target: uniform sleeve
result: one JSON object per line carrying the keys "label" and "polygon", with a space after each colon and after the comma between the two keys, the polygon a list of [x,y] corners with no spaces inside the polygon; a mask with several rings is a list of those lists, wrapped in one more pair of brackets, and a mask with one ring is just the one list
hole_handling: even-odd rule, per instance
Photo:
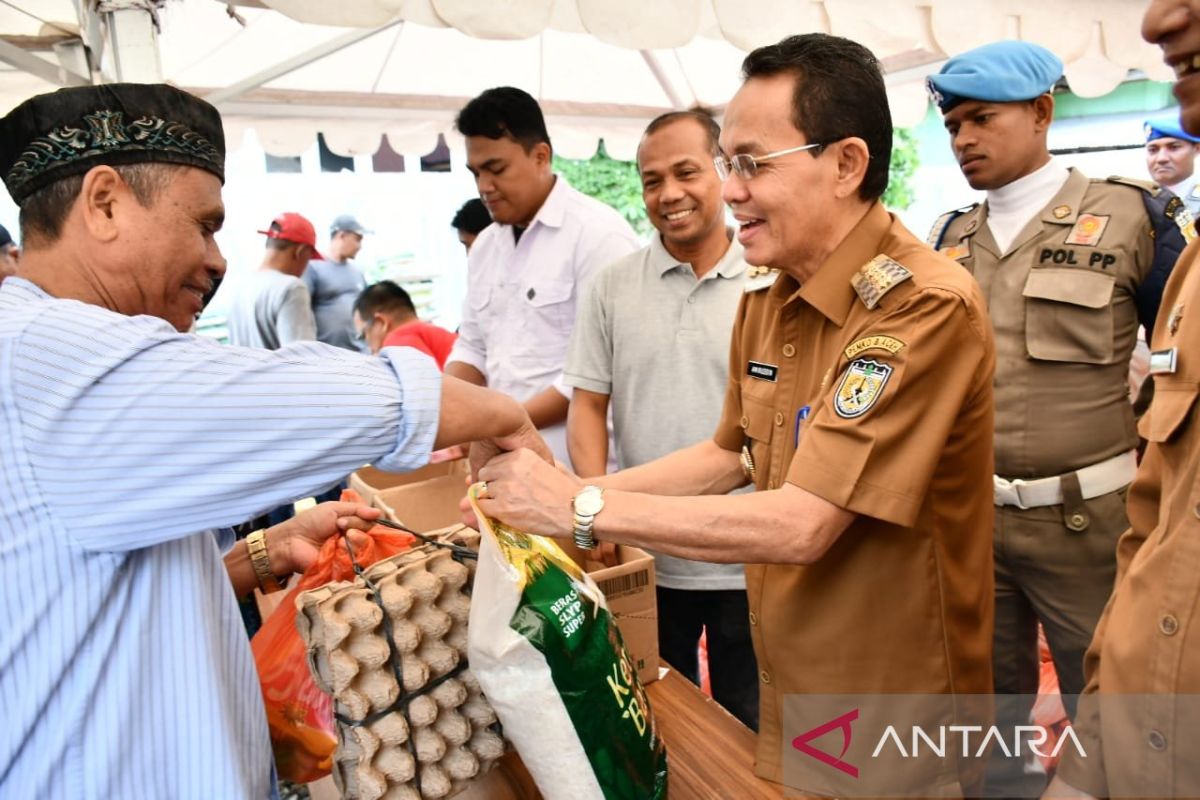
{"label": "uniform sleeve", "polygon": [[295,282],[287,288],[277,315],[276,328],[281,346],[303,341],[313,341],[317,339],[316,326],[309,289],[303,282]]}
{"label": "uniform sleeve", "polygon": [[483,241],[477,240],[472,250],[475,257],[468,255],[468,281],[467,294],[464,300],[458,336],[447,358],[446,363],[457,361],[470,365],[487,378],[487,349],[485,333],[475,309],[478,304],[476,298],[491,291],[490,287],[483,284],[490,279],[486,275],[482,275],[478,267],[478,254],[482,252],[481,247],[487,247],[489,240],[486,231],[479,236]]}
{"label": "uniform sleeve", "polygon": [[815,404],[785,479],[846,510],[907,527],[913,526],[938,464],[952,445],[949,441],[954,426],[992,426],[991,384],[995,353],[987,321],[977,318],[958,294],[940,289],[916,291],[861,330],[861,338],[877,336],[904,343],[895,353],[874,347],[848,357],[841,355],[823,396]]}
{"label": "uniform sleeve", "polygon": [[745,440],[745,431],[741,421],[743,416],[740,380],[744,363],[741,344],[744,333],[744,323],[749,295],[744,293],[740,299],[731,336],[728,376],[727,385],[722,412],[713,440],[721,448],[735,452],[741,450]]}
{"label": "uniform sleeve", "polygon": [[46,509],[81,547],[101,551],[128,551],[213,528],[228,527],[329,486],[366,462],[391,471],[409,471],[427,463],[437,430],[442,380],[432,359],[403,349],[375,358],[309,342],[274,351],[221,345],[199,337],[176,334],[166,324],[143,317],[121,320],[111,315],[95,326],[63,313],[23,337],[9,369],[21,428],[12,440],[29,469],[20,479],[40,488]]}
{"label": "uniform sleeve", "polygon": [[610,395],[612,391],[613,334],[611,324],[611,310],[609,292],[611,269],[602,269],[584,289],[569,344],[566,363],[562,379],[567,385],[600,394]]}

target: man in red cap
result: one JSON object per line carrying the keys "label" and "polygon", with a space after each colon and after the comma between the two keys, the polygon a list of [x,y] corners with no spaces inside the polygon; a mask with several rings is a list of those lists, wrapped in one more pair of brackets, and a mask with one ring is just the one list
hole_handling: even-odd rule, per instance
{"label": "man in red cap", "polygon": [[316,233],[310,221],[298,213],[289,212],[278,215],[266,229],[257,231],[266,236],[266,253],[260,267],[237,286],[228,315],[230,342],[235,345],[276,350],[298,341],[313,341],[317,339],[316,328],[309,289],[301,277],[311,259],[323,259],[316,249]]}

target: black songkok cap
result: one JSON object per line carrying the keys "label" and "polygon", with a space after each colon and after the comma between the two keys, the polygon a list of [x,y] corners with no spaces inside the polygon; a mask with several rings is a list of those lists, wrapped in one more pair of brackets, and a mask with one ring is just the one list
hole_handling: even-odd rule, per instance
{"label": "black songkok cap", "polygon": [[0,120],[0,175],[17,205],[39,189],[64,178],[85,173],[94,166],[163,163],[191,166],[207,170],[224,182],[224,137],[220,115],[212,105],[183,91],[164,84],[115,84],[66,88],[30,98]]}

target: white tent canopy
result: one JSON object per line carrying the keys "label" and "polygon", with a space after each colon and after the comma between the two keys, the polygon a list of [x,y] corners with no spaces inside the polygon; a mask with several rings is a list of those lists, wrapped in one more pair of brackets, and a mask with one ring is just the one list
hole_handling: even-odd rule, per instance
{"label": "white tent canopy", "polygon": [[[453,117],[466,100],[489,86],[514,84],[541,100],[558,153],[587,158],[602,136],[613,156],[630,158],[645,122],[658,113],[699,103],[720,109],[736,89],[741,59],[749,49],[793,33],[821,30],[861,41],[880,56],[886,71],[893,114],[898,125],[915,125],[928,111],[922,79],[946,57],[997,38],[1021,38],[1045,45],[1064,59],[1070,89],[1083,96],[1106,95],[1134,70],[1163,81],[1171,78],[1156,49],[1140,41],[1141,3],[1125,0],[541,0],[172,0],[159,10],[158,69],[164,80],[210,98],[223,112],[231,148],[251,126],[268,153],[293,156],[308,148],[319,130],[332,151],[346,156],[375,152],[382,134],[400,152],[429,152],[442,132],[453,142]],[[122,74],[117,60],[148,40],[149,24],[116,30],[116,22],[160,4],[149,0],[6,0],[0,7],[0,68],[0,109],[2,113],[30,95],[73,81],[110,80]]]}

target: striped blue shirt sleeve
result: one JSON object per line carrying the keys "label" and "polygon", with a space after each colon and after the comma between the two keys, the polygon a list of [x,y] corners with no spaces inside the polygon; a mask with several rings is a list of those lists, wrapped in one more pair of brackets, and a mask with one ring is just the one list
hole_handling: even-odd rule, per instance
{"label": "striped blue shirt sleeve", "polygon": [[149,316],[129,318],[86,305],[56,301],[30,322],[19,338],[11,341],[11,391],[19,421],[20,439],[29,473],[82,548],[104,551],[126,551],[185,536],[199,530],[234,525],[281,504],[323,490],[366,462],[394,471],[408,471],[427,463],[436,432],[442,380],[432,359],[412,350],[392,350],[379,359],[315,343],[300,343],[275,351],[228,347],[177,332]]}

